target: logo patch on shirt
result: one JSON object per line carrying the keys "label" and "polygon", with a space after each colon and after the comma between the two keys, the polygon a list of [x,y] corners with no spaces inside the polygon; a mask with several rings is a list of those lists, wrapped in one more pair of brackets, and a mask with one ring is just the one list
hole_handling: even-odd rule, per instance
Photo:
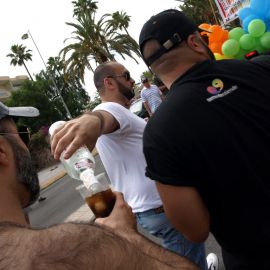
{"label": "logo patch on shirt", "polygon": [[238,89],[238,86],[235,85],[230,88],[231,89],[225,90],[223,92],[224,86],[224,84],[222,80],[218,79],[214,79],[212,82],[212,86],[207,87],[207,92],[211,94],[212,96],[207,99],[208,102],[210,102],[216,99],[221,98],[229,94]]}
{"label": "logo patch on shirt", "polygon": [[208,92],[213,95],[219,94],[223,89],[224,87],[224,83],[219,79],[214,79],[212,82],[212,86],[209,86],[207,89]]}

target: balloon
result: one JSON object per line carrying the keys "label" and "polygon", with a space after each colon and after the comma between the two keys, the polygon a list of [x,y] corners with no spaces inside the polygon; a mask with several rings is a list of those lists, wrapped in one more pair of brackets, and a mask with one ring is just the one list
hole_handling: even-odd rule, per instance
{"label": "balloon", "polygon": [[248,32],[248,26],[251,21],[257,18],[254,14],[253,14],[249,16],[244,19],[242,23],[243,29],[246,31],[244,32]]}
{"label": "balloon", "polygon": [[232,57],[236,55],[237,55],[237,52],[238,54],[240,48],[239,44],[236,40],[230,39],[226,41],[225,41],[222,46],[222,51],[225,56]]}
{"label": "balloon", "polygon": [[267,11],[268,5],[267,1],[269,1],[270,0],[251,0],[250,3],[250,8],[255,11],[255,13],[263,14]]}
{"label": "balloon", "polygon": [[222,43],[226,41],[228,38],[229,40],[229,34],[227,30],[223,30],[223,34],[221,40]]}
{"label": "balloon", "polygon": [[224,56],[219,53],[214,53],[215,59],[218,60],[223,60],[224,58]]}
{"label": "balloon", "polygon": [[240,48],[240,49],[237,55],[236,54],[234,58],[240,60],[244,60],[245,59],[245,55],[249,52],[245,50],[244,50]]}
{"label": "balloon", "polygon": [[256,42],[254,38],[255,37],[253,37],[249,34],[245,34],[240,38],[239,43],[241,48],[245,50],[250,50],[256,46]]}
{"label": "balloon", "polygon": [[212,26],[206,23],[203,23],[199,25],[199,28],[202,30],[210,30],[208,29]]}
{"label": "balloon", "polygon": [[260,38],[260,43],[264,48],[269,49],[270,49],[270,32],[265,32]]}
{"label": "balloon", "polygon": [[218,42],[222,39],[223,35],[223,31],[225,31],[221,28],[222,27],[218,25],[214,25],[210,27],[209,30],[212,31],[212,35],[211,33],[210,37],[212,40],[212,42]]}
{"label": "balloon", "polygon": [[221,42],[217,43],[213,43],[209,44],[209,46],[210,50],[214,53],[218,53],[221,54],[221,50],[222,44]]}
{"label": "balloon", "polygon": [[242,36],[246,33],[245,32],[241,27],[235,27],[237,28],[233,28],[230,32],[229,30],[229,39],[233,39],[239,41],[239,40],[241,37]]}
{"label": "balloon", "polygon": [[248,30],[250,34],[254,37],[259,37],[263,35],[266,29],[266,25],[265,25],[264,21],[263,21],[259,19],[255,19],[251,21],[248,26]]}
{"label": "balloon", "polygon": [[239,10],[238,15],[241,21],[242,21],[247,17],[253,14],[255,12],[249,7],[245,8],[243,8]]}

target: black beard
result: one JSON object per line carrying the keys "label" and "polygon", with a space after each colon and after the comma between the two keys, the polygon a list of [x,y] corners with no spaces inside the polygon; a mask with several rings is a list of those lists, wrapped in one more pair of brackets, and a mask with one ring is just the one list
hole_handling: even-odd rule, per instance
{"label": "black beard", "polygon": [[31,205],[32,204],[38,199],[40,192],[40,187],[37,173],[33,166],[32,165],[30,153],[26,151],[23,147],[19,145],[15,139],[8,136],[7,135],[7,140],[8,140],[12,148],[14,155],[15,162],[16,168],[17,179],[19,183],[23,184],[30,195],[30,198],[29,202],[27,206]]}
{"label": "black beard", "polygon": [[126,99],[131,100],[135,95],[134,91],[131,87],[131,89],[125,86],[121,83],[117,81],[116,80],[119,90],[119,91]]}

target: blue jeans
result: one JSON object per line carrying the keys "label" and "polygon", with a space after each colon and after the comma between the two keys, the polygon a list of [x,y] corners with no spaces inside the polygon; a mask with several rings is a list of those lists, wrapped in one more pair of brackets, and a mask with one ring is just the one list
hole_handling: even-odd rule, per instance
{"label": "blue jeans", "polygon": [[207,269],[204,243],[197,244],[189,241],[181,234],[173,228],[166,216],[164,212],[157,213],[154,209],[143,212],[135,213],[137,222],[142,228],[146,230],[152,235],[160,239],[163,247],[169,250],[177,253],[181,255],[186,257],[199,266],[203,270]]}

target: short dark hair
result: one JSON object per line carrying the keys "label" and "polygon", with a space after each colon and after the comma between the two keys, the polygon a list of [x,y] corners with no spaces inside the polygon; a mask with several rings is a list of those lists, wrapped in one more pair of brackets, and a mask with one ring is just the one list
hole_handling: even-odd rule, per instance
{"label": "short dark hair", "polygon": [[103,90],[104,85],[103,82],[104,78],[108,77],[109,76],[114,75],[114,71],[111,65],[111,63],[115,63],[113,62],[107,62],[102,64],[101,64],[95,69],[94,74],[94,83],[96,88],[99,92]]}

